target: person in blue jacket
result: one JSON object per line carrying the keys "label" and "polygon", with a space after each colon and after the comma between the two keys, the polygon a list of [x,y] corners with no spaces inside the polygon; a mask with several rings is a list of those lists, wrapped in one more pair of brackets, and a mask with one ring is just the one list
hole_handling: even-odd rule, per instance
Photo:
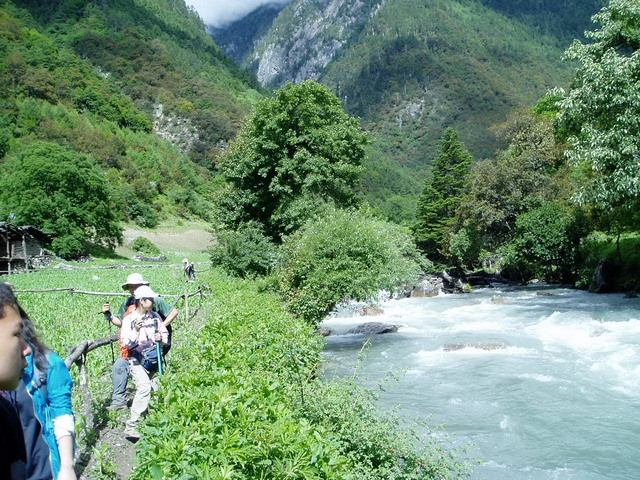
{"label": "person in blue jacket", "polygon": [[[23,334],[33,353],[27,357],[28,364],[21,380],[31,397],[35,414],[42,426],[42,434],[50,450],[50,459],[54,480],[77,480],[74,468],[75,428],[71,399],[73,383],[69,370],[63,360],[41,342],[35,332],[33,324],[27,316],[23,321]],[[28,409],[29,405],[25,402],[17,404],[19,410]]]}

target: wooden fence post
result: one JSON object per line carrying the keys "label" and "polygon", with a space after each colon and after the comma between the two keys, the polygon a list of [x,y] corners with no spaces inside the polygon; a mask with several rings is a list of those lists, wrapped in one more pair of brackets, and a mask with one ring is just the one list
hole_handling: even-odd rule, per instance
{"label": "wooden fence post", "polygon": [[94,426],[92,407],[92,397],[89,389],[88,372],[86,366],[86,350],[77,361],[80,372],[80,385],[83,395],[86,426],[87,430],[92,430]]}

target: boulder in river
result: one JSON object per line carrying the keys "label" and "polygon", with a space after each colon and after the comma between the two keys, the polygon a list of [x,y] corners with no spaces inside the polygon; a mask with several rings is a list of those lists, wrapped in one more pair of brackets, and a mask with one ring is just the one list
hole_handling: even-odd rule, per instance
{"label": "boulder in river", "polygon": [[443,351],[447,352],[461,350],[465,348],[472,348],[490,351],[494,350],[505,349],[507,345],[499,343],[486,343],[480,342],[476,343],[475,342],[471,343],[450,343],[443,345]]}
{"label": "boulder in river", "polygon": [[352,329],[347,332],[349,334],[366,334],[368,335],[377,334],[394,333],[398,331],[398,325],[387,324],[379,322],[367,322],[356,327]]}
{"label": "boulder in river", "polygon": [[414,287],[409,296],[414,297],[428,297],[437,296],[443,289],[443,280],[440,276],[433,275],[423,277],[418,284]]}
{"label": "boulder in river", "polygon": [[618,272],[618,268],[613,261],[607,258],[603,258],[599,262],[593,273],[588,291],[592,293],[609,293],[615,290],[616,277]]}
{"label": "boulder in river", "polygon": [[367,316],[373,316],[382,315],[384,314],[384,310],[378,306],[374,305],[366,305],[357,309],[355,312],[356,315]]}
{"label": "boulder in river", "polygon": [[320,327],[316,329],[315,333],[321,336],[325,336],[323,337],[329,336],[334,334],[335,332],[334,330],[327,327]]}

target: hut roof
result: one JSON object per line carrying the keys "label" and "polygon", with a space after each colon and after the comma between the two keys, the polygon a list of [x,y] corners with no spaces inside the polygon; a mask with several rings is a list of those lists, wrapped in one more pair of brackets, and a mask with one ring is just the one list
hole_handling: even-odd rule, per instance
{"label": "hut roof", "polygon": [[7,235],[11,239],[20,238],[25,234],[33,238],[42,242],[50,242],[52,239],[52,234],[44,232],[33,226],[18,226],[11,224],[8,222],[0,222],[0,233]]}

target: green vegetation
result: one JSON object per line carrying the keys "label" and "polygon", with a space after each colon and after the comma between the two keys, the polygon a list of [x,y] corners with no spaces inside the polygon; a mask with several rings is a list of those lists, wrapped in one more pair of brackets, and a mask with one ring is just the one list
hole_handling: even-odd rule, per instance
{"label": "green vegetation", "polygon": [[[261,94],[252,87],[252,80],[232,65],[208,36],[199,17],[183,3],[166,0],[124,0],[114,3],[80,3],[70,0],[43,3],[5,0],[0,6],[0,166],[26,155],[36,160],[34,152],[45,155],[40,142],[60,147],[76,158],[84,158],[100,167],[108,193],[105,198],[116,221],[126,220],[151,229],[169,217],[210,220],[213,192],[220,187],[213,173],[213,158],[232,138],[250,106]],[[83,243],[65,241],[53,248],[64,255],[72,255],[85,248]],[[109,232],[107,244],[119,240],[120,232]],[[62,191],[72,191],[75,185],[68,182],[60,187]],[[46,199],[37,199],[37,209],[44,210]],[[5,180],[11,185],[18,185],[19,178]],[[101,231],[86,237],[105,237]],[[74,219],[62,218],[72,224],[77,224]],[[41,221],[36,227],[49,228]],[[56,231],[73,228],[58,226]],[[171,144],[159,137],[171,138]]]}
{"label": "green vegetation", "polygon": [[97,167],[92,158],[81,155],[70,149],[48,142],[33,142],[9,157],[3,164],[3,175],[0,181],[0,218],[13,218],[15,223],[37,225],[54,235],[51,247],[60,255],[67,258],[77,256],[85,250],[85,240],[112,248],[123,239],[104,172]]}
{"label": "green vegetation", "polygon": [[[470,191],[460,202],[449,238],[441,242],[462,265],[492,267],[521,280],[540,278],[550,281],[576,282],[580,286],[588,286],[590,273],[605,253],[613,260],[620,274],[617,288],[624,289],[637,284],[630,272],[635,269],[635,255],[623,256],[619,253],[621,243],[632,244],[638,227],[638,180],[637,163],[640,129],[637,100],[640,85],[637,79],[640,15],[633,1],[614,0],[594,18],[602,27],[586,35],[595,41],[586,44],[576,41],[567,52],[567,57],[580,62],[569,91],[557,89],[548,93],[531,111],[517,111],[494,130],[507,146],[494,157],[479,163],[472,170]],[[613,256],[606,246],[613,240],[618,248]],[[444,217],[433,216],[431,224]]]}
{"label": "green vegetation", "polygon": [[586,34],[592,41],[585,44],[576,41],[567,52],[568,59],[577,60],[580,64],[569,90],[561,93],[559,121],[569,133],[567,155],[570,162],[582,172],[585,184],[579,191],[580,201],[605,210],[625,205],[629,212],[636,210],[640,188],[640,166],[638,159],[640,148],[638,137],[640,130],[640,106],[636,100],[640,95],[640,84],[638,80],[640,36],[640,15],[636,2],[627,0],[612,0],[608,6],[594,18],[602,27]]}
{"label": "green vegetation", "polygon": [[520,215],[517,219],[514,237],[504,248],[507,253],[506,260],[507,269],[517,269],[519,278],[543,278],[548,281],[563,282],[570,282],[575,281],[575,267],[579,258],[580,242],[589,232],[586,220],[582,212],[558,203],[547,202]]}
{"label": "green vegetation", "polygon": [[216,232],[216,244],[211,251],[211,258],[212,264],[218,266],[229,274],[241,277],[254,277],[267,275],[278,267],[280,256],[279,247],[265,235],[261,226],[253,221],[242,225],[235,230],[222,230]]}
{"label": "green vegetation", "polygon": [[434,162],[430,177],[425,184],[423,191],[418,201],[417,220],[413,229],[414,237],[418,246],[432,259],[443,259],[444,255],[440,248],[446,244],[446,236],[449,232],[456,211],[461,201],[462,196],[467,192],[469,185],[468,175],[472,160],[470,155],[459,141],[457,132],[452,129],[447,129],[441,141],[438,155]]}
{"label": "green vegetation", "polygon": [[[438,142],[447,128],[453,127],[473,156],[479,160],[492,157],[499,145],[488,128],[502,121],[514,107],[533,103],[550,87],[568,85],[573,64],[561,62],[563,50],[589,26],[589,19],[603,4],[605,0],[537,0],[533,2],[502,0],[435,0],[426,3],[418,0],[368,1],[327,7],[327,3],[300,1],[291,2],[277,15],[266,35],[264,25],[272,16],[264,11],[235,23],[215,37],[232,44],[235,52],[246,52],[243,64],[256,70],[258,57],[269,56],[263,70],[277,69],[279,73],[269,80],[269,85],[281,85],[289,79],[312,77],[331,88],[343,101],[348,114],[361,116],[363,126],[370,134],[372,151],[365,160],[364,195],[368,202],[388,219],[411,225],[416,196],[420,193],[430,164],[437,154]],[[326,65],[327,56],[337,48],[337,52]]]}
{"label": "green vegetation", "polygon": [[144,237],[137,237],[132,243],[131,247],[134,251],[148,255],[152,256],[156,256],[160,254],[160,251],[156,245],[148,239]]}
{"label": "green vegetation", "polygon": [[337,210],[308,223],[284,241],[284,264],[279,272],[281,288],[290,311],[316,325],[339,303],[350,300],[362,301],[375,299],[382,288],[392,293],[414,283],[427,264],[417,251],[408,233],[396,225],[374,218],[362,211],[343,211]]}
{"label": "green vegetation", "polygon": [[258,222],[267,236],[278,243],[284,235],[297,229],[324,204],[334,204],[339,207],[349,207],[356,203],[354,188],[357,182],[367,137],[360,129],[359,122],[345,113],[339,100],[327,88],[308,80],[298,85],[288,84],[277,91],[275,97],[258,103],[254,113],[248,118],[231,148],[220,157],[217,165],[230,187],[222,191],[218,205],[218,221],[223,228],[233,229],[249,222]]}
{"label": "green vegetation", "polygon": [[[138,444],[138,465],[131,478],[181,478],[354,479],[455,479],[464,477],[468,469],[457,452],[444,450],[434,435],[427,440],[377,409],[374,396],[360,389],[355,383],[336,384],[317,379],[316,372],[322,341],[307,323],[284,312],[279,297],[273,293],[259,291],[256,283],[231,279],[215,271],[200,278],[216,292],[214,297],[190,303],[192,309],[198,307],[203,317],[184,319],[184,304],[177,305],[182,314],[174,324],[174,344],[160,388],[152,397],[152,408],[145,421],[142,440]],[[108,328],[99,308],[105,298],[52,291],[46,294],[20,293],[19,298],[28,313],[35,319],[45,340],[58,352],[87,338],[106,336]],[[88,270],[68,271],[44,270],[25,275],[12,275],[9,280],[18,288],[74,286],[79,289],[118,291],[124,275],[122,270]],[[107,346],[88,354],[89,379],[96,409],[109,399],[111,357]],[[144,274],[155,290],[164,293],[186,293],[194,285],[185,284],[165,269],[147,269]],[[96,437],[85,427],[80,395],[74,395],[74,409],[81,428],[80,451],[92,447]],[[106,475],[112,468],[102,455],[101,467]],[[72,368],[77,384],[77,369]]]}
{"label": "green vegetation", "polygon": [[422,451],[416,448],[418,437],[403,433],[397,420],[380,415],[369,397],[352,384],[349,389],[341,389],[314,378],[321,342],[308,325],[286,314],[274,294],[256,292],[254,284],[212,278],[207,279],[217,293],[215,304],[208,324],[190,340],[190,348],[180,350],[175,359],[177,366],[165,378],[164,386],[147,420],[143,437],[138,445],[140,465],[133,475],[134,479],[150,478],[325,479],[387,479],[393,473],[393,478],[458,478],[457,471],[463,467],[451,459],[451,455],[432,443]]}
{"label": "green vegetation", "polygon": [[260,102],[241,130],[238,139],[220,159],[217,165],[229,184],[218,197],[217,225],[218,243],[212,250],[212,262],[232,274],[245,277],[275,273],[279,279],[278,289],[284,294],[289,310],[315,325],[342,301],[373,299],[382,288],[393,292],[415,279],[421,266],[419,257],[410,239],[399,227],[361,212],[349,210],[358,203],[355,190],[367,136],[359,129],[359,122],[345,113],[338,98],[326,88],[314,82],[307,81],[297,85],[287,84],[276,92],[275,98]]}

